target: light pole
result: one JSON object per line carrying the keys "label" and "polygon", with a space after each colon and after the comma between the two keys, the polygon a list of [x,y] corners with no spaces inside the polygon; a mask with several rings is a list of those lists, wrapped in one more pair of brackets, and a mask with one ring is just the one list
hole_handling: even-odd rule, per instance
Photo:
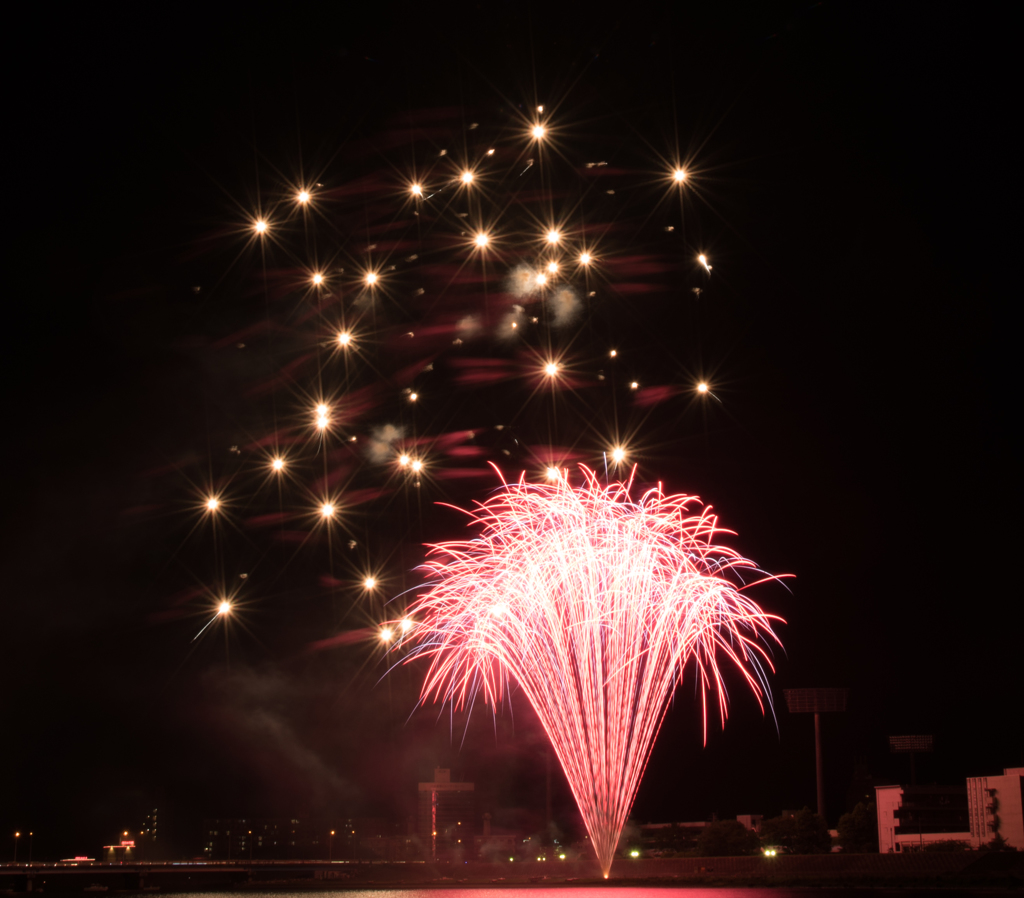
{"label": "light pole", "polygon": [[333,838],[335,834],[334,830],[330,830],[329,847],[329,862],[333,863]]}
{"label": "light pole", "polygon": [[253,856],[252,832],[252,830],[248,830],[249,844],[249,857],[250,865],[251,867]]}
{"label": "light pole", "polygon": [[18,841],[20,837],[21,833],[16,831],[14,834],[14,864],[17,864]]}
{"label": "light pole", "polygon": [[845,712],[849,690],[844,688],[804,688],[800,689],[785,689],[784,694],[790,713],[814,713],[817,808],[819,816],[824,822],[826,818],[822,744],[820,714],[824,712]]}
{"label": "light pole", "polygon": [[33,838],[34,834],[31,830],[29,834],[30,839],[29,858],[28,862],[31,867],[32,862],[33,850]]}

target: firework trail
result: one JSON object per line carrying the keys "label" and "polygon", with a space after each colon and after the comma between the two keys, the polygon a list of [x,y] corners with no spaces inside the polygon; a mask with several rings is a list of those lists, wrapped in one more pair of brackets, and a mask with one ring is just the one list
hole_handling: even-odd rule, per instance
{"label": "firework trail", "polygon": [[425,567],[432,585],[413,605],[401,625],[407,633],[408,660],[429,659],[420,699],[450,702],[456,709],[470,705],[478,694],[495,709],[515,684],[522,689],[546,730],[577,802],[605,878],[672,693],[687,669],[693,672],[702,695],[706,737],[707,695],[712,692],[724,726],[728,703],[721,664],[735,665],[763,708],[766,669],[773,669],[764,645],[777,641],[770,616],[742,593],[750,585],[776,578],[760,573],[752,562],[714,540],[722,533],[715,516],[694,497],[664,494],[659,486],[632,500],[629,482],[601,486],[593,472],[583,467],[584,483],[574,489],[564,472],[550,484],[510,483],[469,515],[481,530],[477,538],[434,545]]}

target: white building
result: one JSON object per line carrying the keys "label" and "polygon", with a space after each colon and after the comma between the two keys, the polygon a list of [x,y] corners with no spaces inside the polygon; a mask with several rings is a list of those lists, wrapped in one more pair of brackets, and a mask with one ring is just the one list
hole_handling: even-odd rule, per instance
{"label": "white building", "polygon": [[1024,802],[1022,798],[1022,784],[1024,780],[1024,767],[1005,768],[1002,776],[979,777],[967,778],[967,783],[971,844],[976,847],[992,840],[997,832],[1016,850],[1024,850]]}
{"label": "white building", "polygon": [[976,849],[993,839],[998,818],[998,833],[1015,849],[1024,851],[1024,801],[1022,797],[1023,768],[1007,768],[1001,776],[968,778],[965,788],[953,786],[911,786],[891,785],[875,787],[877,820],[880,853],[899,853],[918,850],[933,842],[957,841]]}
{"label": "white building", "polygon": [[966,796],[964,787],[950,786],[911,786],[888,785],[876,787],[876,808],[880,853],[899,853],[921,850],[928,843],[954,841],[969,843],[971,834],[968,829]]}

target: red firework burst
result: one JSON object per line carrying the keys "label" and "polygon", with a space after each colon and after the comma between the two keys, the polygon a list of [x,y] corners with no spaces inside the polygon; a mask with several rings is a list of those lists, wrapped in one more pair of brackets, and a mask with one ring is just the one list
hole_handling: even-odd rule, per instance
{"label": "red firework burst", "polygon": [[714,693],[724,726],[728,703],[719,661],[733,662],[761,704],[768,692],[764,671],[773,667],[764,645],[779,641],[770,624],[782,619],[766,613],[742,591],[773,576],[714,539],[723,532],[715,516],[695,497],[665,494],[658,487],[633,500],[628,482],[604,486],[584,467],[584,485],[574,488],[564,475],[549,484],[505,483],[501,491],[469,513],[482,531],[475,539],[434,545],[426,566],[432,585],[412,606],[408,659],[430,658],[420,697],[464,707],[478,694],[496,708],[514,683],[522,689],[546,730],[578,804],[605,877],[673,691],[688,669],[694,670],[701,692],[706,735],[707,692]]}

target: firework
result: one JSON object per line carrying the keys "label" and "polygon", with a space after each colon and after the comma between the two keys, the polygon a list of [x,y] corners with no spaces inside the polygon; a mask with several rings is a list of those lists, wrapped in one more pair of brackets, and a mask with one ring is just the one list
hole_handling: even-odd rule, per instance
{"label": "firework", "polygon": [[[687,242],[685,225],[707,171],[695,162],[623,147],[615,134],[590,133],[536,106],[536,113],[465,124],[463,116],[443,108],[352,148],[344,164],[252,186],[255,202],[223,232],[239,245],[235,279],[240,328],[204,341],[226,377],[246,376],[246,388],[219,396],[206,463],[188,473],[192,533],[207,537],[213,552],[197,540],[177,560],[197,580],[212,564],[214,586],[194,594],[203,632],[240,630],[271,582],[283,584],[273,596],[329,593],[331,602],[301,603],[312,630],[332,634],[309,644],[316,651],[345,647],[431,659],[424,694],[462,705],[479,692],[497,706],[512,683],[526,691],[552,740],[606,871],[671,693],[685,671],[726,710],[718,662],[727,657],[739,666],[760,700],[765,693],[760,638],[773,639],[767,616],[742,596],[739,576],[752,565],[713,543],[718,524],[694,499],[651,493],[633,501],[627,485],[571,487],[565,465],[582,461],[615,474],[685,454],[685,415],[698,406],[702,420],[721,399],[686,369],[686,355],[702,356],[697,329],[677,330],[683,303],[714,301],[709,252],[725,253],[710,232],[701,246]],[[478,511],[482,540],[436,548],[430,568],[438,583],[412,610],[387,604],[419,559],[430,501],[460,502],[490,471],[488,463],[527,469],[546,486],[513,485]],[[230,612],[211,616],[206,594],[231,601]],[[651,412],[656,404],[677,405],[661,424]],[[275,576],[237,574],[240,565]]]}
{"label": "firework", "polygon": [[[280,552],[282,565],[291,565],[296,545],[325,548],[326,580],[358,596],[362,565],[389,555],[420,526],[420,498],[458,500],[460,487],[490,476],[486,462],[555,470],[571,457],[597,464],[610,445],[612,465],[643,463],[651,406],[680,394],[675,352],[653,352],[649,333],[637,334],[638,295],[651,318],[677,311],[677,281],[691,274],[675,260],[691,256],[683,237],[659,226],[662,217],[678,223],[700,180],[676,160],[620,156],[617,166],[583,161],[604,142],[542,112],[517,119],[513,128],[487,119],[465,131],[461,118],[441,110],[429,131],[413,128],[399,150],[380,145],[388,165],[347,174],[325,170],[314,179],[301,176],[257,189],[258,200],[229,233],[251,268],[236,284],[242,296],[261,295],[259,322],[217,337],[214,353],[252,378],[239,406],[211,438],[207,470],[190,475],[204,524],[195,534],[221,534],[213,550],[216,568],[231,554],[239,527],[266,531],[260,554]],[[436,147],[435,139],[462,145],[457,153]],[[594,438],[578,440],[581,427]],[[517,433],[502,430],[514,420]],[[604,367],[617,358],[617,372]]]}
{"label": "firework", "polygon": [[420,699],[448,702],[458,709],[469,706],[477,695],[497,709],[514,685],[522,689],[548,735],[577,802],[605,878],[672,693],[687,671],[695,678],[702,700],[706,736],[708,694],[712,694],[724,726],[728,708],[722,666],[735,665],[761,705],[768,692],[764,674],[773,667],[764,646],[776,641],[771,616],[743,594],[747,587],[771,578],[733,550],[716,542],[722,531],[715,516],[694,497],[664,494],[658,487],[633,500],[630,482],[601,486],[593,472],[583,467],[584,484],[573,488],[566,473],[543,484],[512,482],[469,514],[481,531],[475,539],[434,545],[425,567],[432,586],[412,605],[407,660],[429,659]]}

